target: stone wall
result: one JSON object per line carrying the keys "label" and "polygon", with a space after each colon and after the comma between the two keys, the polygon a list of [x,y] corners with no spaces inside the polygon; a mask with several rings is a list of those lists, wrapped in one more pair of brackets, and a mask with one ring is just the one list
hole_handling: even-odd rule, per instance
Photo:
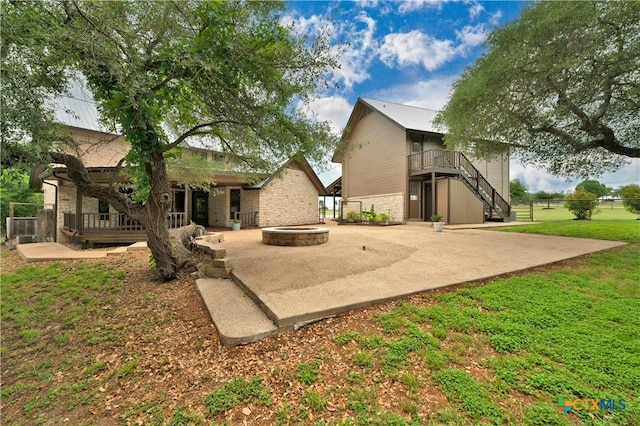
{"label": "stone wall", "polygon": [[292,164],[278,176],[274,177],[260,192],[259,227],[297,225],[318,223],[318,191],[304,171],[298,168],[297,163]]}
{"label": "stone wall", "polygon": [[230,227],[229,212],[229,188],[216,188],[210,193],[209,198],[208,212],[209,218],[209,225],[219,227]]}
{"label": "stone wall", "polygon": [[[372,204],[376,213],[379,214],[384,213],[390,215],[389,220],[391,221],[404,222],[405,207],[404,209],[404,193],[395,193],[391,194],[383,194],[348,198],[345,206],[349,205],[348,210],[355,210],[358,201],[362,202],[362,211],[370,211]],[[343,219],[347,219],[347,210],[343,208]]]}

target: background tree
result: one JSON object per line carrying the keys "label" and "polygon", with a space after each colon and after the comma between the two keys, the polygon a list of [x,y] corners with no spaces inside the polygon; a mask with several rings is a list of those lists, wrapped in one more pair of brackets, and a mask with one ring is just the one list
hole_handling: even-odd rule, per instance
{"label": "background tree", "polygon": [[[172,200],[165,155],[188,139],[197,138],[228,154],[240,171],[269,172],[290,157],[303,155],[312,161],[331,151],[335,142],[326,123],[313,122],[297,112],[296,103],[305,102],[323,82],[327,70],[336,63],[329,54],[324,34],[312,39],[296,38],[278,23],[284,3],[270,2],[186,1],[182,2],[130,1],[108,2],[53,1],[48,2],[17,2],[3,5],[2,44],[2,67],[12,71],[3,75],[3,87],[26,86],[15,92],[14,108],[27,98],[29,120],[17,120],[18,114],[2,114],[2,125],[13,137],[30,136],[29,146],[13,141],[20,154],[41,154],[36,146],[54,146],[40,159],[66,164],[69,176],[82,194],[109,202],[115,209],[142,223],[147,230],[147,241],[159,273],[165,280],[175,277],[179,265],[171,247],[164,221]],[[117,186],[101,186],[91,181],[83,162],[59,144],[68,141],[55,134],[39,134],[40,129],[50,129],[51,111],[45,100],[50,93],[60,93],[72,77],[82,74],[93,94],[104,122],[113,124],[131,145],[125,162],[137,171],[138,191],[146,195],[134,201],[119,192]],[[21,81],[20,66],[30,71],[32,78]]]}
{"label": "background tree", "polygon": [[576,190],[581,189],[592,194],[596,195],[597,198],[600,198],[609,195],[611,190],[607,187],[596,180],[584,180],[576,186]]}
{"label": "background tree", "polygon": [[596,209],[599,204],[599,202],[595,194],[589,193],[582,189],[578,189],[574,192],[565,196],[565,207],[574,214],[576,219],[583,220],[591,219],[592,214],[599,213]]}
{"label": "background tree", "polygon": [[522,201],[526,198],[527,194],[527,188],[525,184],[517,178],[510,181],[509,185],[510,191],[510,197],[512,202],[514,201],[518,202]]}
{"label": "background tree", "polygon": [[620,195],[624,198],[623,204],[628,211],[635,214],[640,215],[640,185],[636,184],[632,184],[621,187],[619,191]]}
{"label": "background tree", "polygon": [[529,2],[519,18],[491,32],[485,45],[485,52],[474,64],[466,69],[454,86],[452,97],[438,118],[438,122],[447,127],[446,145],[451,147],[462,146],[483,158],[508,150],[523,162],[544,167],[556,175],[586,177],[616,170],[627,162],[629,157],[640,157],[640,121],[638,115],[640,100],[640,41],[640,2],[542,2]]}
{"label": "background tree", "polygon": [[43,194],[34,192],[29,185],[29,175],[17,167],[7,168],[2,169],[0,177],[0,213],[1,227],[5,228],[6,219],[9,215],[10,206],[10,202],[25,203],[32,203],[38,206],[18,205],[14,207],[14,215],[17,217],[35,217],[37,213],[37,208],[43,206]]}
{"label": "background tree", "polygon": [[554,192],[540,191],[539,191],[532,195],[535,200],[545,200],[547,203],[547,208],[550,209],[550,201],[553,200],[559,200],[564,198],[566,196],[562,193]]}

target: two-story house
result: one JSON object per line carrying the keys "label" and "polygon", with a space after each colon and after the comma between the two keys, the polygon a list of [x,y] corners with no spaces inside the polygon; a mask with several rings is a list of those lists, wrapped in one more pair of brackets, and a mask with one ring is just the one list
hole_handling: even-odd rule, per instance
{"label": "two-story house", "polygon": [[[203,191],[182,185],[174,179],[172,183],[172,207],[167,219],[167,225],[170,229],[194,222],[207,227],[230,228],[234,220],[240,220],[242,227],[258,227],[299,225],[317,223],[319,219],[318,197],[328,195],[323,185],[305,158],[288,160],[274,175],[252,176],[252,182],[245,181],[242,175],[235,173],[225,153],[187,146],[183,146],[183,156],[198,155],[208,160],[215,169],[213,191]],[[57,241],[76,241],[86,245],[143,241],[147,238],[141,225],[118,212],[105,201],[82,195],[67,175],[66,166],[52,164],[35,168],[31,177],[32,188],[44,192],[45,207],[54,211]],[[66,98],[58,101],[62,104],[58,111],[57,120],[64,125],[77,145],[75,154],[81,158],[94,182],[113,185],[114,172],[128,151],[128,142],[119,135],[109,132],[98,121],[94,104],[82,99]],[[120,191],[130,191],[134,183],[123,183]]]}
{"label": "two-story house", "polygon": [[474,159],[459,151],[447,150],[443,142],[443,134],[432,125],[437,111],[378,100],[358,98],[349,119],[338,149],[333,157],[333,161],[342,164],[342,213],[345,217],[348,211],[369,210],[372,205],[377,213],[387,213],[395,221],[430,221],[432,214],[440,214],[445,222],[452,224],[481,223],[487,220],[508,220],[510,216],[509,193],[509,156],[505,154],[489,160]]}

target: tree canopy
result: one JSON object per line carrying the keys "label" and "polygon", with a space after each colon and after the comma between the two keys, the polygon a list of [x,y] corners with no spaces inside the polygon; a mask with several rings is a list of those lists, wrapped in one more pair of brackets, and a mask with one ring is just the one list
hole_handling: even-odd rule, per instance
{"label": "tree canopy", "polygon": [[509,182],[510,194],[511,201],[520,201],[524,200],[527,193],[527,187],[520,179],[516,178]]}
{"label": "tree canopy", "polygon": [[636,184],[630,184],[620,188],[619,192],[624,199],[623,203],[625,207],[629,212],[640,215],[640,185]]}
{"label": "tree canopy", "polygon": [[598,198],[600,198],[609,195],[612,190],[596,180],[589,179],[583,181],[576,186],[576,190],[580,189],[586,192],[593,194]]}
{"label": "tree canopy", "polygon": [[[320,123],[301,115],[299,107],[325,83],[324,77],[335,62],[329,51],[324,33],[314,38],[296,37],[278,21],[285,6],[281,2],[225,1],[194,1],[177,2],[133,1],[106,2],[97,1],[12,2],[3,4],[2,47],[2,143],[15,148],[2,155],[3,164],[9,164],[20,156],[39,154],[40,161],[62,163],[67,166],[69,176],[84,195],[108,201],[114,208],[143,223],[147,230],[148,242],[160,273],[166,278],[174,277],[178,268],[171,254],[164,221],[170,205],[170,186],[165,155],[188,140],[199,139],[199,145],[220,150],[232,158],[237,168],[257,172],[270,172],[290,157],[302,155],[313,161],[332,151],[335,141],[326,123]],[[135,203],[115,186],[98,185],[92,181],[81,160],[55,144],[71,142],[53,124],[50,97],[63,93],[71,80],[80,75],[94,94],[102,120],[110,125],[131,144],[125,164],[137,170],[137,184],[149,189],[147,198]]]}
{"label": "tree canopy", "polygon": [[471,66],[466,69],[454,86],[452,97],[438,118],[438,122],[447,128],[446,145],[452,147],[463,147],[482,157],[509,150],[524,163],[541,166],[560,176],[592,176],[617,169],[627,162],[629,157],[640,157],[640,22],[640,2],[544,2],[529,2],[519,18],[492,31],[486,41],[484,54]]}

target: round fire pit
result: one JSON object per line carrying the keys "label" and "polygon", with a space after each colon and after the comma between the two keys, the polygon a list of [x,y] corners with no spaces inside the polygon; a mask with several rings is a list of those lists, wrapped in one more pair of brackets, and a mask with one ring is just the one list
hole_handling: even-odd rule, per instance
{"label": "round fire pit", "polygon": [[329,237],[329,229],[317,227],[271,227],[262,229],[262,243],[269,245],[286,246],[307,246],[323,244],[327,242]]}

